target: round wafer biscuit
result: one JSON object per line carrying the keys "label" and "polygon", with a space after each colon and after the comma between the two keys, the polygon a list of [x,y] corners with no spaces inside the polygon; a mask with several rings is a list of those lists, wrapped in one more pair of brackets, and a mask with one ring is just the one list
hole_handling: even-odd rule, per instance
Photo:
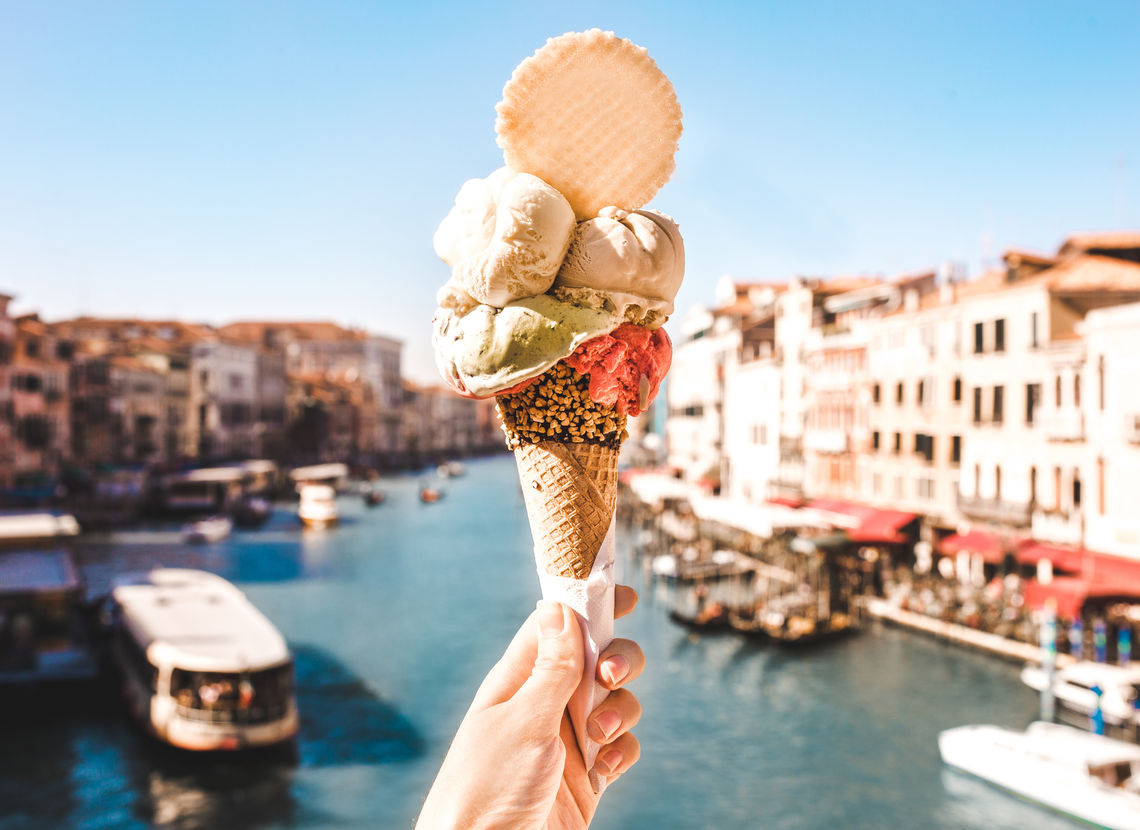
{"label": "round wafer biscuit", "polygon": [[681,111],[671,83],[644,49],[611,33],[596,29],[554,37],[516,68],[497,107],[496,133],[508,167],[537,176],[563,193],[579,220],[594,218],[603,207],[616,206],[630,212],[645,205],[671,176],[681,129]]}

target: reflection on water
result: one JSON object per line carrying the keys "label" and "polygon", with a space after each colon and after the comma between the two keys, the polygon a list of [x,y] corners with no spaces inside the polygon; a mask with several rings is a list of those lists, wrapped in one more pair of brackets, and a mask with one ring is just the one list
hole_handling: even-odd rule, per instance
{"label": "reflection on water", "polygon": [[407,761],[421,754],[424,747],[423,740],[414,727],[404,716],[326,652],[312,645],[294,645],[298,682],[298,703],[302,716],[299,750],[302,765],[311,767],[347,764],[374,764]]}

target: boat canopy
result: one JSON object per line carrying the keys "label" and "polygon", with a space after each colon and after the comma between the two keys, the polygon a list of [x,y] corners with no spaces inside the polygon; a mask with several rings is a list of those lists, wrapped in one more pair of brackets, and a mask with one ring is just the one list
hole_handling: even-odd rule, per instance
{"label": "boat canopy", "polygon": [[121,580],[113,590],[113,598],[122,608],[124,623],[156,666],[168,665],[192,671],[236,672],[257,670],[281,664],[289,659],[290,654],[284,639],[272,624],[249,602],[243,593],[227,581],[211,573],[195,570],[162,568]]}
{"label": "boat canopy", "polygon": [[62,515],[42,512],[38,513],[4,514],[0,516],[0,541],[32,539],[47,539],[56,537],[77,535],[80,529],[75,517],[68,514]]}
{"label": "boat canopy", "polygon": [[79,576],[69,554],[64,551],[45,551],[41,552],[13,552],[0,554],[0,596],[74,591],[81,587]]}
{"label": "boat canopy", "polygon": [[314,481],[344,478],[348,476],[348,466],[342,463],[328,463],[296,468],[290,472],[290,477],[295,481]]}

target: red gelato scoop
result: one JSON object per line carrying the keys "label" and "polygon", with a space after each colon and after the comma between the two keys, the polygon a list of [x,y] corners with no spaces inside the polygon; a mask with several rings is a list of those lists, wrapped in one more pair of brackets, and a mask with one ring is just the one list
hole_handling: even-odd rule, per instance
{"label": "red gelato scoop", "polygon": [[661,381],[670,368],[672,353],[671,341],[662,327],[652,331],[626,322],[610,333],[589,340],[563,361],[581,374],[589,376],[589,395],[595,403],[613,406],[620,413],[634,417],[644,411],[657,395]]}

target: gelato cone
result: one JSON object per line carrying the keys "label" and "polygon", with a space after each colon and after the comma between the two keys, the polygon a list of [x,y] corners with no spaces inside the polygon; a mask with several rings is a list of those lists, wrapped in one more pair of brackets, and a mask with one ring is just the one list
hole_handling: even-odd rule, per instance
{"label": "gelato cone", "polygon": [[613,638],[615,508],[618,459],[628,417],[636,417],[651,404],[671,363],[672,346],[663,329],[684,273],[684,245],[674,220],[645,206],[670,177],[681,129],[681,113],[671,84],[644,49],[607,31],[592,30],[555,37],[521,64],[503,90],[495,128],[507,167],[464,185],[433,240],[437,253],[453,270],[438,294],[432,334],[437,367],[454,391],[471,398],[494,397],[516,463],[534,541],[542,598],[563,603],[575,610],[584,635],[584,676],[567,708],[595,793],[603,791],[607,778],[592,771],[600,746],[585,735],[587,719],[609,692],[594,680],[598,658]]}

